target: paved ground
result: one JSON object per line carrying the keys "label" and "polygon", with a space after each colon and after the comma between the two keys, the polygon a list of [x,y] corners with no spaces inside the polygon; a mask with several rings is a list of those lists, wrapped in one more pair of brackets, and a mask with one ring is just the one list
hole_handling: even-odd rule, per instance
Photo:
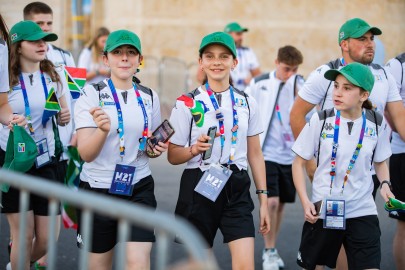
{"label": "paved ground", "polygon": [[[174,210],[178,194],[180,176],[184,166],[171,166],[163,157],[152,161],[152,169],[156,184],[156,195],[158,202],[158,209],[172,213]],[[286,270],[295,269],[299,269],[295,262],[297,252],[300,238],[303,221],[302,209],[297,197],[297,203],[286,205],[286,211],[278,242],[278,248],[280,254],[286,262]],[[68,270],[77,269],[78,261],[78,250],[75,244],[75,231],[62,229],[58,247],[58,257],[57,262],[59,270]],[[393,262],[392,251],[392,242],[395,226],[395,222],[387,217],[382,207],[382,201],[378,195],[377,202],[380,215],[380,223],[382,234],[382,260],[381,269],[395,269]],[[222,243],[222,235],[218,232],[215,242],[214,251],[218,262],[221,269],[231,269],[231,261],[227,245]],[[8,226],[5,217],[1,215],[0,240],[0,270],[4,270],[8,259],[7,248]],[[176,261],[180,258],[186,258],[185,253],[181,245],[173,243],[170,246],[170,261]],[[262,238],[258,233],[255,243],[255,265],[256,269],[261,269],[261,255],[263,244]],[[254,186],[252,183],[251,192],[255,202],[257,203]],[[152,270],[154,265],[153,262],[156,256],[153,250],[152,259]],[[254,212],[256,222],[258,216],[257,207]]]}

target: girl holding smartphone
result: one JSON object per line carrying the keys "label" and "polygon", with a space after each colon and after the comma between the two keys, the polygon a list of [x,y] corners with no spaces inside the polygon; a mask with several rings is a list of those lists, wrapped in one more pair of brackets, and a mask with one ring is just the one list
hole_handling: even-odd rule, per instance
{"label": "girl holding smartphone", "polygon": [[[143,58],[140,39],[135,33],[125,30],[118,30],[109,35],[105,44],[103,58],[104,64],[111,69],[111,78],[105,79],[95,84],[88,85],[83,89],[83,93],[75,105],[75,121],[77,133],[77,144],[80,155],[85,162],[80,177],[79,189],[86,190],[150,207],[156,209],[156,200],[154,194],[154,183],[149,166],[149,158],[159,157],[167,149],[167,145],[160,142],[152,149],[148,148],[146,141],[150,130],[154,130],[160,123],[161,119],[159,98],[155,92],[148,88],[133,82],[133,77]],[[114,247],[117,243],[117,220],[104,216],[95,213],[92,230],[92,242],[90,246],[89,263],[89,269],[112,269]],[[132,225],[130,238],[127,244],[127,269],[150,269],[150,252],[155,238],[153,230],[148,230]],[[82,228],[80,211],[78,211],[78,221],[77,246],[82,247]]]}
{"label": "girl holding smartphone", "polygon": [[[265,234],[269,232],[269,218],[267,208],[267,195],[265,179],[265,168],[258,135],[263,131],[256,102],[241,91],[233,87],[230,81],[230,72],[237,64],[235,43],[231,36],[223,32],[216,32],[205,36],[202,40],[199,51],[199,65],[207,76],[202,85],[190,93],[179,98],[172,112],[170,120],[176,132],[169,142],[168,159],[171,164],[177,164],[188,163],[181,179],[180,190],[175,213],[187,219],[200,231],[210,247],[212,247],[216,232],[220,229],[230,249],[233,269],[254,269],[254,238],[255,232],[252,213],[254,207],[249,190],[251,183],[247,170],[248,162],[252,168],[252,172],[260,202],[260,225],[259,232]],[[208,129],[213,126],[217,126],[218,130],[217,136],[213,142],[207,134]],[[203,161],[202,154],[213,146],[211,157]]]}

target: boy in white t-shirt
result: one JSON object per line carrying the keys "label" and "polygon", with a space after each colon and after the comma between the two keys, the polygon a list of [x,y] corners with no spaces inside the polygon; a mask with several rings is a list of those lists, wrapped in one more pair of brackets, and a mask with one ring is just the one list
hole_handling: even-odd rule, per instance
{"label": "boy in white t-shirt", "polygon": [[268,194],[268,206],[271,223],[271,228],[270,233],[264,236],[265,248],[263,251],[263,270],[269,270],[283,268],[285,267],[283,260],[280,257],[276,248],[276,242],[281,223],[285,203],[291,203],[295,201],[295,189],[292,177],[291,165],[294,158],[294,153],[290,150],[294,141],[290,125],[289,113],[294,101],[296,94],[304,82],[302,77],[296,74],[299,66],[303,61],[303,57],[300,51],[294,47],[288,45],[278,50],[277,59],[275,60],[276,68],[274,71],[265,73],[253,79],[245,91],[249,95],[255,98],[261,110],[261,117],[265,131],[259,135],[266,167],[266,178]]}
{"label": "boy in white t-shirt", "polygon": [[[381,257],[380,242],[380,231],[376,207],[372,194],[374,184],[370,170],[372,161],[377,175],[381,182],[381,195],[385,201],[394,196],[387,184],[389,177],[388,167],[386,161],[390,156],[388,125],[380,114],[372,110],[372,105],[368,98],[374,84],[374,78],[368,67],[358,63],[351,63],[339,70],[334,69],[326,72],[325,78],[334,82],[333,98],[334,108],[322,111],[313,115],[310,122],[304,127],[292,149],[297,155],[293,163],[293,173],[294,183],[302,204],[306,221],[304,225],[297,261],[300,266],[306,269],[314,269],[318,265],[325,265],[334,269],[342,243],[346,249],[349,269],[379,269]],[[315,156],[319,164],[315,172],[312,184],[312,200],[308,198],[305,182],[305,165]],[[318,201],[324,203],[319,203],[320,207],[316,210],[314,202],[318,205]]]}
{"label": "boy in white t-shirt", "polygon": [[[393,192],[398,200],[405,201],[405,172],[404,168],[405,160],[405,141],[401,139],[398,133],[394,131],[392,134],[391,147],[393,154],[390,159],[390,170]],[[393,250],[395,261],[397,269],[405,269],[405,213],[396,211],[397,212],[390,212],[390,217],[394,218],[398,220],[397,225],[396,233],[394,237]],[[404,77],[405,73],[405,53],[402,53],[388,62],[386,67],[395,78],[404,106],[405,106],[405,81]]]}

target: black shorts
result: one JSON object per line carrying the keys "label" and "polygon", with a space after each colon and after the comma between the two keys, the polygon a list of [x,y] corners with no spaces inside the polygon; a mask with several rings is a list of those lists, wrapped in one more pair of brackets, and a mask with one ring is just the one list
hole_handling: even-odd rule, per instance
{"label": "black shorts", "polygon": [[363,269],[380,269],[381,253],[380,239],[381,233],[377,216],[371,215],[346,220],[346,230],[323,229],[323,219],[319,219],[314,225],[308,222],[304,222],[301,241],[297,261],[298,265],[308,270],[315,269],[316,265],[325,265],[331,268],[335,268],[338,254],[343,243],[346,251],[348,263],[348,268],[352,270]]}
{"label": "black shorts", "polygon": [[[402,201],[405,201],[405,165],[404,167],[405,161],[405,152],[400,154],[393,154],[390,158],[389,166],[392,186],[393,192],[396,198]],[[401,212],[390,212],[389,216],[398,220],[405,221],[405,213]]]}
{"label": "black shorts", "polygon": [[[57,163],[56,158],[53,157],[50,163],[40,168],[36,168],[35,164],[24,174],[26,174],[38,177],[41,177],[49,181],[55,182],[59,182],[57,175]],[[2,202],[3,208],[0,208],[2,213],[10,214],[13,213],[19,213],[19,203],[20,193],[19,189],[11,187],[8,192],[2,194]],[[37,194],[30,194],[29,201],[28,210],[34,212],[34,215],[45,216],[49,216],[48,211],[48,206],[49,202],[48,198],[36,195]],[[5,152],[0,148],[0,162],[1,166],[4,164]],[[57,214],[60,214],[60,207],[58,207]]]}
{"label": "black shorts", "polygon": [[246,170],[240,170],[234,165],[230,165],[233,172],[226,184],[215,202],[213,202],[205,197],[194,191],[196,186],[203,174],[199,168],[193,169],[187,169],[182,173],[179,195],[176,207],[175,214],[183,217],[193,224],[206,240],[209,246],[213,247],[213,243],[218,227],[224,236],[223,242],[228,243],[235,240],[248,237],[254,237],[255,231],[252,213],[254,205],[250,195],[250,190],[251,180]]}
{"label": "black shorts", "polygon": [[266,175],[267,189],[269,192],[268,197],[279,197],[281,203],[294,203],[295,199],[296,190],[293,182],[292,173],[292,165],[284,165],[280,164],[270,161],[265,161],[266,171]]}
{"label": "black shorts", "polygon": [[[114,248],[117,243],[118,231],[118,224],[116,219],[93,213],[93,225],[90,229],[92,233],[92,245],[89,249],[90,252],[95,253],[104,253],[109,251]],[[107,196],[129,201],[135,204],[139,204],[150,207],[154,209],[156,208],[156,201],[154,193],[154,181],[151,175],[149,175],[134,185],[134,191],[132,196],[117,195],[108,193],[108,189],[91,188],[88,182],[81,182],[79,186],[79,193],[81,189],[90,191]],[[130,230],[131,232],[128,242],[155,242],[154,230],[147,230],[143,228],[135,226],[131,226]],[[81,210],[77,209],[78,228],[77,231],[77,245],[80,249],[83,244],[83,236],[81,232]]]}

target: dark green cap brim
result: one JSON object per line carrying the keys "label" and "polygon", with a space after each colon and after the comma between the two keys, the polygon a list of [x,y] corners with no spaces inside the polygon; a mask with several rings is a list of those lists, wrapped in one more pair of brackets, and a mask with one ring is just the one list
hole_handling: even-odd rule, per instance
{"label": "dark green cap brim", "polygon": [[41,40],[41,39],[48,42],[56,41],[58,38],[58,37],[56,34],[52,33],[41,32],[43,33],[37,33],[23,39],[24,40],[30,41],[34,41]]}
{"label": "dark green cap brim", "polygon": [[381,35],[382,33],[382,32],[379,28],[375,27],[365,27],[360,29],[354,33],[352,33],[350,37],[353,38],[359,38],[365,34],[366,33],[370,31],[373,35]]}

